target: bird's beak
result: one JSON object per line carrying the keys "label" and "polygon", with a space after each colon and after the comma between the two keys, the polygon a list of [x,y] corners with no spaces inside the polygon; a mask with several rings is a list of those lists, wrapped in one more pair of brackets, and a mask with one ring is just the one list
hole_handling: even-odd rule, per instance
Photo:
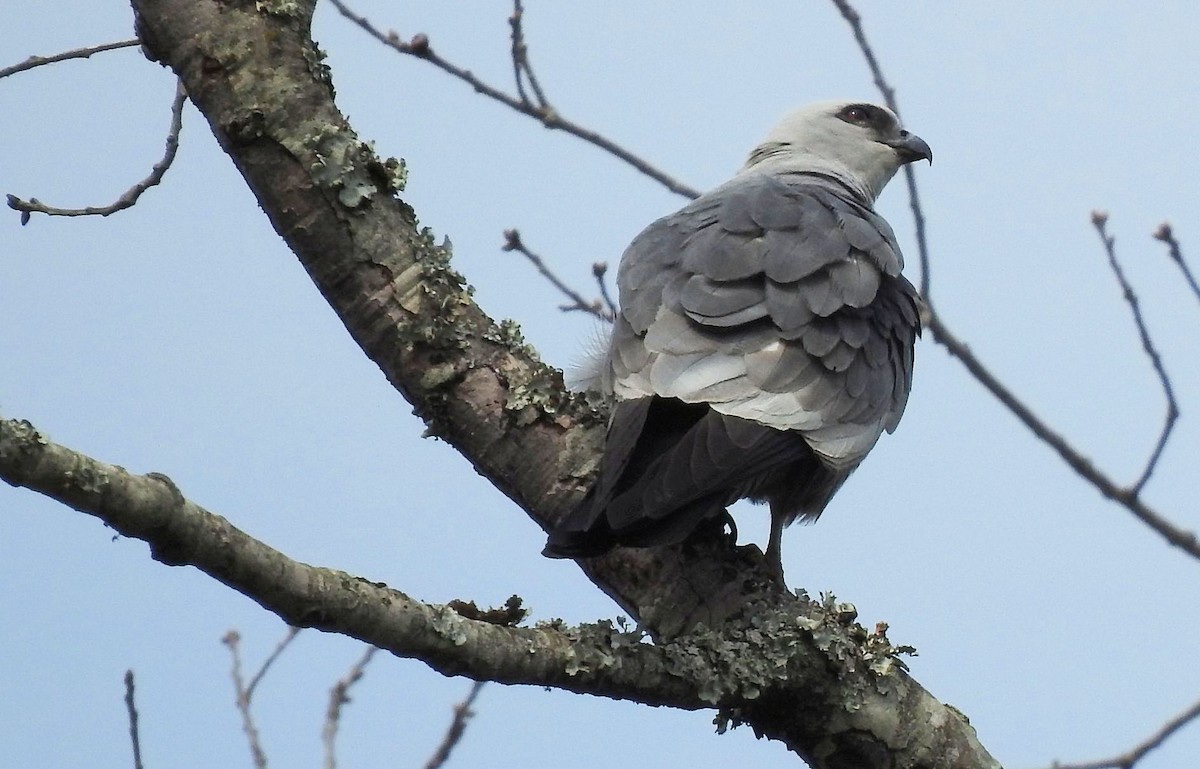
{"label": "bird's beak", "polygon": [[902,130],[898,138],[881,142],[896,150],[903,163],[909,163],[921,159],[925,159],[931,163],[933,155],[930,147],[922,138]]}

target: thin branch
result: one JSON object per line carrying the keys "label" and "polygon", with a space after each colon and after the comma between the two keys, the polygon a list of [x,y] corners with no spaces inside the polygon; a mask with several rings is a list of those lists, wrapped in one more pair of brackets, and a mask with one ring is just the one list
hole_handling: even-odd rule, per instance
{"label": "thin branch", "polygon": [[931,313],[927,326],[934,339],[965,366],[970,374],[1019,419],[1037,437],[1056,451],[1073,470],[1106,497],[1123,506],[1169,542],[1195,558],[1200,559],[1200,543],[1195,534],[1175,526],[1139,499],[1132,489],[1121,487],[1098,470],[1063,438],[1051,429],[1005,387],[943,323],[937,313]]}
{"label": "thin branch", "polygon": [[524,40],[522,20],[524,12],[521,0],[514,0],[514,9],[509,21],[511,29],[511,54],[514,70],[514,77],[517,90],[522,102],[527,105],[531,103],[523,85],[527,80],[537,101],[535,107],[542,110],[550,109],[549,103],[534,73],[528,58],[528,48]]}
{"label": "thin branch", "polygon": [[690,198],[699,197],[699,192],[651,165],[645,160],[597,133],[563,117],[550,106],[540,107],[508,94],[486,83],[469,71],[452,64],[435,53],[427,36],[420,33],[407,42],[402,41],[395,32],[383,33],[364,17],[353,12],[340,0],[330,0],[333,6],[346,18],[354,23],[380,42],[401,53],[424,60],[471,86],[477,92],[541,122],[546,128],[561,130],[595,146],[619,159],[678,194]]}
{"label": "thin branch", "polygon": [[[611,322],[615,316],[607,314],[600,300],[589,301],[569,286],[547,267],[543,259],[524,245],[517,229],[504,230],[505,242],[501,249],[505,251],[515,251],[523,255],[537,269],[539,273],[570,300],[571,304],[559,306],[563,311],[582,311],[592,315],[603,321]],[[608,299],[610,308],[612,303]],[[595,266],[592,271],[595,275]]]}
{"label": "thin branch", "polygon": [[135,689],[134,674],[131,669],[126,671],[124,678],[125,690],[125,695],[124,699],[128,715],[130,737],[132,745],[134,764],[134,769],[143,769],[140,742],[138,718],[138,714],[135,703]]}
{"label": "thin branch", "polygon": [[1148,754],[1162,745],[1177,732],[1190,723],[1200,719],[1200,701],[1198,701],[1166,723],[1155,733],[1125,753],[1114,757],[1092,762],[1071,764],[1053,763],[1051,769],[1132,769]]}
{"label": "thin branch", "polygon": [[325,749],[325,760],[324,765],[326,769],[336,769],[336,740],[342,707],[350,702],[348,691],[363,677],[366,666],[379,648],[370,645],[363,655],[351,668],[345,676],[332,687],[324,725],[322,731],[322,738]]}
{"label": "thin branch", "polygon": [[607,262],[601,261],[593,263],[593,275],[596,279],[601,297],[607,309],[608,321],[615,319],[618,309],[617,305],[609,292],[606,277],[608,266]]}
{"label": "thin branch", "polygon": [[[164,475],[135,475],[50,441],[25,422],[0,419],[0,479],[41,493],[104,521],[117,533],[149,542],[152,556],[165,564],[194,566],[294,625],[305,625],[354,637],[402,657],[417,658],[443,674],[508,683],[522,683],[682,709],[736,708],[739,719],[804,756],[813,755],[814,743],[860,745],[878,740],[880,759],[856,766],[937,765],[955,769],[999,766],[985,752],[971,728],[925,691],[894,662],[901,649],[863,628],[831,597],[815,604],[799,593],[739,594],[740,618],[725,630],[691,633],[670,642],[646,644],[639,632],[618,631],[609,622],[571,627],[550,621],[531,628],[511,626],[508,612],[499,624],[466,617],[447,606],[425,604],[382,584],[294,561],[188,500]],[[854,702],[857,706],[813,734],[810,712],[813,702]],[[719,560],[726,545],[714,542],[711,549],[694,542],[690,550],[704,561]],[[882,747],[899,721],[911,737],[901,746]],[[769,628],[770,632],[743,634],[746,627]],[[232,632],[226,641],[236,652],[237,636]],[[240,668],[235,664],[235,680],[242,691]],[[603,559],[593,559],[590,568],[604,568]],[[816,627],[826,642],[813,640]],[[629,567],[629,558],[613,567]]]}
{"label": "thin branch", "polygon": [[161,183],[163,177],[174,161],[179,145],[179,137],[182,127],[182,111],[187,96],[181,80],[177,86],[171,109],[171,121],[169,131],[165,141],[165,150],[161,159],[153,166],[149,175],[124,192],[119,198],[109,205],[101,207],[89,207],[77,209],[65,209],[44,205],[35,198],[24,200],[11,194],[7,195],[7,203],[10,208],[21,212],[21,225],[29,223],[31,213],[41,213],[53,216],[88,216],[92,215],[107,216],[122,210],[132,207],[146,190]]}
{"label": "thin branch", "polygon": [[474,714],[470,708],[486,682],[476,681],[465,699],[454,707],[454,716],[440,744],[434,754],[425,765],[424,769],[440,769],[448,759],[451,752],[461,739],[465,731],[467,722]]}
{"label": "thin branch", "polygon": [[1109,264],[1121,288],[1123,297],[1130,309],[1144,349],[1158,377],[1167,402],[1167,407],[1163,426],[1156,444],[1141,475],[1131,489],[1132,496],[1138,496],[1150,478],[1166,446],[1179,415],[1179,409],[1172,384],[1150,335],[1141,312],[1139,301],[1116,257],[1115,239],[1107,233],[1107,214],[1096,210],[1092,215],[1092,223],[1098,233],[1105,250]]}
{"label": "thin branch", "polygon": [[[894,89],[888,84],[872,48],[867,40],[860,16],[847,0],[831,0],[849,25],[856,42],[871,72],[874,83],[883,97],[887,106],[898,116],[901,115]],[[913,166],[909,164],[904,167],[904,171],[914,223],[921,273],[919,290],[932,313],[931,282],[931,269],[927,240],[925,220],[919,198]]]}
{"label": "thin branch", "polygon": [[0,79],[38,67],[67,60],[81,58],[89,58],[93,54],[140,45],[140,39],[130,39],[100,45],[69,50],[49,56],[32,56],[20,63],[0,69]]}
{"label": "thin branch", "polygon": [[268,670],[301,631],[300,627],[289,627],[285,635],[277,644],[275,648],[264,661],[252,679],[246,690],[247,702],[251,699],[257,687],[264,677]]}
{"label": "thin branch", "polygon": [[251,704],[254,691],[270,667],[299,632],[300,628],[289,627],[288,632],[262,664],[248,686],[243,681],[240,648],[240,634],[232,629],[221,639],[230,649],[232,661],[231,674],[235,685],[236,703],[243,720],[243,728],[248,740],[255,766],[259,769],[266,769],[267,759],[262,749],[258,732],[251,713]]}
{"label": "thin branch", "polygon": [[1180,245],[1174,236],[1173,231],[1169,223],[1164,222],[1153,235],[1154,238],[1167,244],[1169,257],[1176,263],[1196,298],[1200,301],[1200,286],[1183,257]]}
{"label": "thin branch", "polygon": [[231,674],[234,682],[237,706],[242,718],[244,732],[248,739],[255,766],[259,769],[266,769],[266,758],[261,748],[259,737],[250,709],[250,700],[241,672],[241,663],[239,647],[240,635],[235,631],[231,630],[221,639],[229,647],[232,659],[232,665]]}
{"label": "thin branch", "polygon": [[[1172,544],[1200,560],[1200,542],[1194,533],[1175,526],[1139,499],[1137,493],[1140,487],[1124,489],[1095,468],[1092,463],[1043,422],[987,369],[974,355],[945,325],[934,309],[930,296],[930,277],[928,247],[925,232],[925,222],[911,167],[905,167],[915,225],[919,256],[922,269],[921,292],[927,304],[923,321],[935,340],[966,367],[969,373],[1020,420],[1038,438],[1052,447],[1074,471],[1108,498],[1120,504]],[[900,114],[894,91],[887,82],[863,31],[860,17],[847,0],[831,0],[851,26],[856,41],[889,108]]]}

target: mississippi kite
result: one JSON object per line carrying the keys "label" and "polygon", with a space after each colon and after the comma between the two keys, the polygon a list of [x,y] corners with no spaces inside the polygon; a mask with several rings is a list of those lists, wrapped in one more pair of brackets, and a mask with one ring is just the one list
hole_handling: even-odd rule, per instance
{"label": "mississippi kite", "polygon": [[918,293],[901,274],[902,258],[891,227],[871,208],[877,196],[901,165],[933,155],[925,141],[903,129],[892,111],[867,103],[833,102],[807,106],[786,117],[753,152],[733,179],[647,227],[624,252],[617,276],[621,307],[598,375],[600,388],[613,399],[613,411],[597,481],[584,500],[551,531],[544,554],[555,558],[596,556],[618,545],[644,547],[679,542],[709,521],[724,521],[727,506],[742,498],[769,503],[772,524],[766,559],[781,579],[780,542],[783,527],[798,518],[813,521],[885,431],[892,432],[901,418],[911,386],[914,341],[919,332]]}

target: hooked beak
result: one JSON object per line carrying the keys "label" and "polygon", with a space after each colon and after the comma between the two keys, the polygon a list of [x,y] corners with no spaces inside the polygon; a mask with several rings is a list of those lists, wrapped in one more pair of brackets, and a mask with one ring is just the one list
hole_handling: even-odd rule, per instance
{"label": "hooked beak", "polygon": [[901,131],[898,138],[881,142],[891,147],[900,155],[902,163],[909,163],[921,159],[926,159],[931,165],[933,155],[930,147],[922,138],[906,131]]}

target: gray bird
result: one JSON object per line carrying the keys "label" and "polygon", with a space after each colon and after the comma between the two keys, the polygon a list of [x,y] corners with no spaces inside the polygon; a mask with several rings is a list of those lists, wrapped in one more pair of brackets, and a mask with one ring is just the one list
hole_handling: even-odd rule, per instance
{"label": "gray bird", "polygon": [[551,557],[590,557],[619,545],[641,547],[678,543],[708,522],[723,523],[727,506],[742,498],[769,503],[772,522],[766,560],[781,581],[780,542],[783,528],[797,518],[814,521],[885,430],[892,433],[901,418],[911,386],[914,340],[920,333],[917,290],[901,275],[902,257],[891,227],[872,208],[877,195],[903,164],[933,157],[928,144],[902,128],[895,114],[884,107],[858,102],[828,102],[803,107],[778,124],[733,179],[641,231],[624,253],[617,276],[620,304],[605,358],[599,362],[598,385],[613,400],[613,411],[597,481],[584,500],[552,529],[544,553]]}

